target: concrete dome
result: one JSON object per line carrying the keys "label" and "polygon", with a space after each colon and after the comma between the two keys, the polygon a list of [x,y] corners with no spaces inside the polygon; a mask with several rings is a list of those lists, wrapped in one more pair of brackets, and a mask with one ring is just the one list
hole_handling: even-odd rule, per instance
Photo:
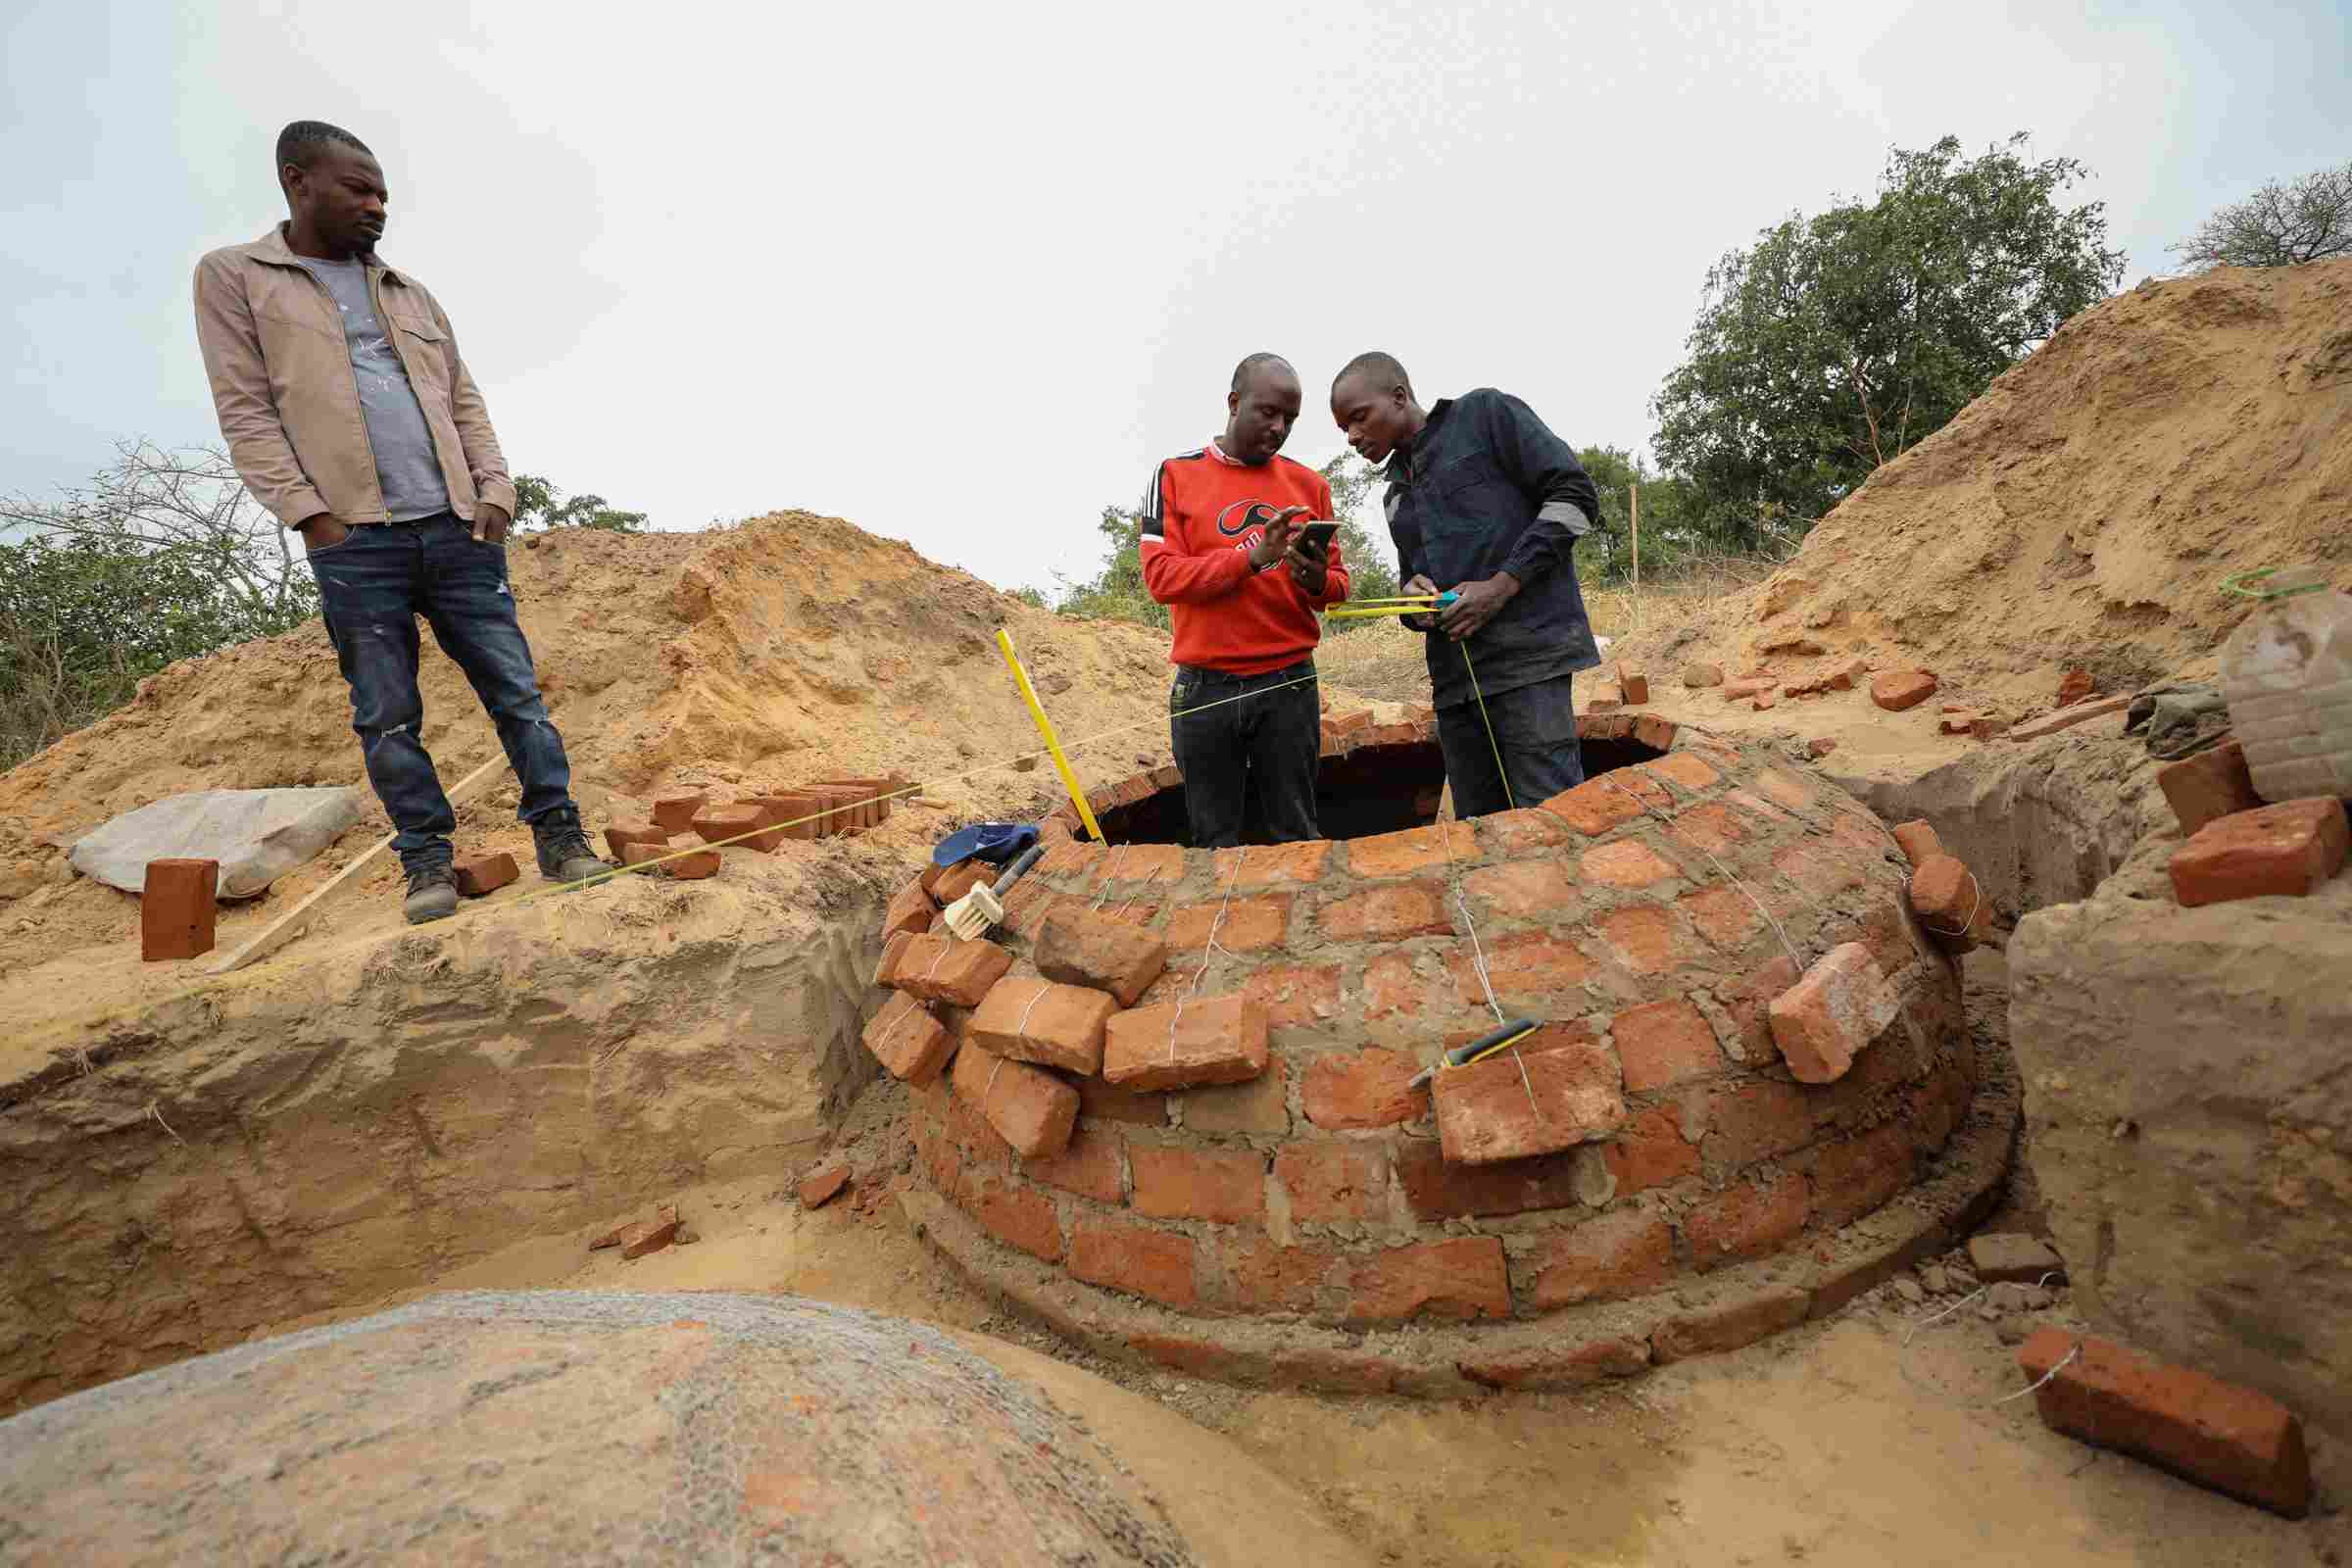
{"label": "concrete dome", "polygon": [[[1551,801],[1465,824],[1427,822],[1441,769],[1426,722],[1326,735],[1325,794],[1337,765],[1352,770],[1358,822],[1396,812],[1427,824],[1331,841],[1212,853],[1126,840],[1137,829],[1178,823],[1172,774],[1140,775],[1094,800],[1112,847],[1061,841],[1016,891],[1000,941],[1034,991],[1033,945],[1047,916],[1130,923],[1165,939],[1167,969],[1134,1006],[1239,997],[1263,1006],[1268,1064],[1251,1082],[1142,1094],[1068,1072],[1082,1109],[1066,1150],[1022,1159],[948,1072],[916,1091],[911,1116],[924,1185],[906,1202],[936,1246],[1016,1305],[1105,1351],[1241,1380],[1446,1394],[1477,1386],[1562,1387],[1752,1340],[1842,1302],[1964,1226],[2005,1168],[2016,1095],[2006,1063],[1980,1063],[1961,1013],[1958,971],[1909,915],[1903,855],[1869,809],[1803,767],[1640,715],[1583,719],[1589,782]],[[1799,1083],[1775,1043],[1766,1007],[1827,954],[1856,943],[1890,992],[1848,1069],[1832,1082]],[[1494,1028],[1497,1009],[1545,1026],[1488,1074],[1488,1105],[1467,1104],[1469,1078],[1440,1082],[1468,1120],[1449,1131],[1407,1079],[1447,1048]],[[935,1009],[968,1053],[971,1014]],[[1460,1126],[1500,1145],[1456,1147]]]}

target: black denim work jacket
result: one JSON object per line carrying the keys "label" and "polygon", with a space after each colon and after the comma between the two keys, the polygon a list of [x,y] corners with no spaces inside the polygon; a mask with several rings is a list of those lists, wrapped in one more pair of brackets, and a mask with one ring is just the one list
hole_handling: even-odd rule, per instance
{"label": "black denim work jacket", "polygon": [[1598,517],[1597,491],[1571,449],[1524,402],[1489,387],[1435,404],[1414,442],[1395,452],[1384,470],[1388,518],[1402,580],[1425,574],[1443,590],[1506,571],[1520,581],[1521,591],[1467,643],[1469,655],[1441,631],[1426,634],[1435,706],[1447,707],[1472,700],[1471,666],[1480,692],[1494,694],[1594,666],[1600,662],[1575,573],[1571,546]]}

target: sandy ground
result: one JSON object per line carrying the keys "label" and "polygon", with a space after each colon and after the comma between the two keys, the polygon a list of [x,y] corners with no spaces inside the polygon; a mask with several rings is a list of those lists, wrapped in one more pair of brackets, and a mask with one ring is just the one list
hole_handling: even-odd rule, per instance
{"label": "sandy ground", "polygon": [[[891,1196],[912,1162],[897,1124],[905,1091],[885,1081],[861,1096],[832,1155],[857,1173],[849,1191],[816,1212],[800,1208],[791,1173],[677,1195],[695,1241],[634,1261],[585,1248],[593,1231],[523,1242],[411,1293],[350,1307],[352,1317],[439,1290],[546,1288],[776,1292],[814,1297],[986,1333],[1101,1373],[1228,1439],[1315,1497],[1338,1526],[1386,1562],[1490,1568],[1552,1565],[1866,1565],[2197,1568],[2352,1562],[2352,1518],[2328,1510],[2303,1523],[2276,1519],[2124,1457],[2087,1448],[2041,1427],[2013,1361],[2021,1320],[1989,1321],[1959,1294],[1911,1301],[1891,1283],[1838,1315],[1734,1355],[1690,1361],[1580,1395],[1501,1396],[1448,1402],[1260,1393],[1102,1362],[1013,1317],[969,1288],[913,1234]],[[2007,994],[1997,952],[1971,956],[1970,1005],[1982,1028],[1995,1028]],[[2352,1452],[2314,1435],[2326,1511],[2352,1495]],[[2038,1228],[2034,1196],[2022,1175],[1994,1228]],[[2035,1321],[2074,1323],[2064,1296]]]}

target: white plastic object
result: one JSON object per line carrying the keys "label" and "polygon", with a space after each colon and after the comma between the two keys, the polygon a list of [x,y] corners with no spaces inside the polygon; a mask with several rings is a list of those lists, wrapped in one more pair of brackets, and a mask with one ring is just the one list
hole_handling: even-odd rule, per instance
{"label": "white plastic object", "polygon": [[2322,797],[2352,798],[2352,596],[2332,589],[2320,569],[2301,565],[2259,577],[2256,590],[2263,602],[2225,643],[2221,658],[2223,686],[2235,738],[2242,745],[2256,792],[2267,802]]}

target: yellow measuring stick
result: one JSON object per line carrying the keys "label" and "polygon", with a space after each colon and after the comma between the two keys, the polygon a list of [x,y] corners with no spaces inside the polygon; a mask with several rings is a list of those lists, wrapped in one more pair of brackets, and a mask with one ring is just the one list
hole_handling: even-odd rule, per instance
{"label": "yellow measuring stick", "polygon": [[1105,840],[1027,675],[1016,656],[1007,629],[1001,628],[996,639],[1073,805],[1095,843],[1102,844]]}

